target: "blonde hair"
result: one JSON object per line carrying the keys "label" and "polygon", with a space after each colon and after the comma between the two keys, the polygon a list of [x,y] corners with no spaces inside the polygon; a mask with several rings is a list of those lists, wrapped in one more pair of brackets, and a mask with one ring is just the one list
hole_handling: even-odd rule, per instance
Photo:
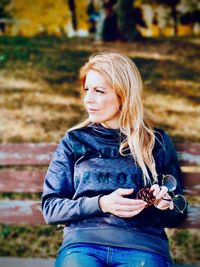
{"label": "blonde hair", "polygon": [[[140,74],[136,66],[130,58],[124,55],[108,52],[110,53],[102,53],[90,57],[88,62],[80,69],[80,80],[83,87],[84,87],[85,81],[87,74],[91,69],[101,74],[112,89],[115,90],[116,94],[120,99],[122,104],[121,107],[119,121],[119,127],[122,133],[124,133],[126,137],[121,143],[119,151],[121,155],[125,155],[125,151],[130,151],[135,160],[142,170],[145,185],[152,183],[152,179],[150,178],[149,171],[150,171],[153,178],[153,182],[157,181],[157,175],[154,158],[152,153],[155,142],[155,137],[152,124],[148,118],[144,114],[144,110],[141,96],[143,84]],[[74,128],[80,128],[89,125],[90,123],[88,119]]]}

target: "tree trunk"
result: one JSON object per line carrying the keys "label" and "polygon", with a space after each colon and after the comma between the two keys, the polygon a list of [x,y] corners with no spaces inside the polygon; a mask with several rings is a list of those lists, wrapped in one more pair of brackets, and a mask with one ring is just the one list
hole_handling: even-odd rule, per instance
{"label": "tree trunk", "polygon": [[134,1],[128,0],[118,0],[116,7],[116,11],[118,24],[119,30],[120,30],[121,38],[126,41],[137,39],[141,36],[139,32],[136,27],[136,21],[134,15],[134,11],[133,7],[134,5]]}
{"label": "tree trunk", "polygon": [[101,2],[101,8],[99,14],[100,14],[98,23],[97,24],[96,36],[96,41],[115,41],[119,39],[118,29],[116,13],[114,9],[114,5],[115,5],[117,1],[115,0],[111,0],[107,1],[103,0]]}
{"label": "tree trunk", "polygon": [[68,0],[69,10],[70,8],[72,19],[72,24],[74,31],[77,31],[77,24],[76,9],[75,0]]}
{"label": "tree trunk", "polygon": [[170,8],[172,8],[172,16],[174,23],[174,33],[176,37],[178,34],[178,22],[177,13],[176,6],[174,5]]}

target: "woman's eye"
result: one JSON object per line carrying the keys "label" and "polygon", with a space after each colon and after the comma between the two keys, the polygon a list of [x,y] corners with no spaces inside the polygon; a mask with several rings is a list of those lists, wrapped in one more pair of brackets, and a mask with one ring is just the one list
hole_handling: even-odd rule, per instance
{"label": "woman's eye", "polygon": [[89,89],[88,88],[84,88],[84,91],[88,91]]}
{"label": "woman's eye", "polygon": [[104,94],[104,91],[97,89],[96,88],[96,93],[100,94]]}

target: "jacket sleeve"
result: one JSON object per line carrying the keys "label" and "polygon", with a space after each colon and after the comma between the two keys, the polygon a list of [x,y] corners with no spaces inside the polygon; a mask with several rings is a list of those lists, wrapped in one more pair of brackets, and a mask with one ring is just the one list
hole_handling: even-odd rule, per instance
{"label": "jacket sleeve", "polygon": [[[163,150],[164,148],[164,160],[162,174],[167,175],[165,174],[169,174],[175,177],[177,182],[177,186],[174,192],[175,196],[176,194],[180,194],[182,195],[183,186],[181,172],[179,163],[175,148],[173,143],[171,139],[168,134],[164,133],[163,137],[164,145]],[[176,207],[172,210],[169,209],[165,210],[160,210],[155,207],[152,208],[157,210],[155,210],[155,211],[159,217],[161,222],[164,226],[165,227],[176,227],[183,223],[187,216],[187,207],[188,205],[186,200],[186,209],[182,212],[180,212]]]}
{"label": "jacket sleeve", "polygon": [[52,224],[67,224],[73,221],[81,220],[87,217],[96,216],[102,213],[99,207],[99,196],[91,197],[81,197],[77,199],[73,199],[74,191],[73,174],[75,159],[73,151],[70,145],[69,135],[67,133],[59,144],[54,154],[47,171],[44,181],[43,191],[42,198],[42,211],[45,219],[47,223]]}

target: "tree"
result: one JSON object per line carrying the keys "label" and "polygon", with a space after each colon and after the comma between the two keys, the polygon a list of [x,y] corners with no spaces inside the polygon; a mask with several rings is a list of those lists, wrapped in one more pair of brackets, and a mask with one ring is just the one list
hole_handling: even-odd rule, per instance
{"label": "tree", "polygon": [[99,16],[98,21],[96,27],[96,33],[95,37],[96,41],[102,41],[100,40],[107,41],[114,41],[118,39],[118,27],[116,13],[114,9],[114,5],[116,4],[117,0],[102,0],[100,1]]}
{"label": "tree", "polygon": [[174,34],[177,35],[178,33],[178,15],[177,6],[180,2],[180,0],[160,0],[162,1],[158,1],[170,7],[171,11],[172,18],[174,23],[173,26],[174,24]]}
{"label": "tree", "polygon": [[76,9],[76,5],[74,0],[68,0],[69,10],[70,8],[71,14],[72,24],[74,31],[77,31],[77,24]]}
{"label": "tree", "polygon": [[174,33],[176,36],[178,33],[178,17],[179,11],[178,13],[177,7],[181,0],[144,0],[141,2],[148,4],[153,5],[151,4],[164,5],[169,8],[170,8],[171,12],[171,16],[173,21]]}
{"label": "tree", "polygon": [[101,3],[102,3],[100,11],[100,17],[99,21],[97,25],[97,30],[96,39],[98,40],[113,41],[119,39],[126,41],[131,41],[139,38],[141,35],[137,28],[137,24],[144,27],[145,25],[140,8],[134,8],[135,1],[125,0],[102,0]]}
{"label": "tree", "polygon": [[10,18],[10,14],[7,12],[6,7],[9,3],[11,1],[9,0],[1,0],[0,3],[0,19],[5,18],[3,19]]}
{"label": "tree", "polygon": [[10,0],[1,0],[0,3],[0,32],[3,32],[4,34],[5,30],[6,20],[12,17],[10,15],[8,12],[7,13],[6,6],[9,4]]}
{"label": "tree", "polygon": [[194,0],[190,2],[186,1],[187,0],[182,0],[182,5],[184,6],[184,10],[182,7],[182,14],[180,18],[181,23],[184,24],[188,25],[188,24],[194,27],[195,24],[200,24],[200,7],[199,2],[198,0]]}
{"label": "tree", "polygon": [[39,0],[31,1],[33,0],[26,0],[26,4],[21,0],[11,0],[8,6],[6,6],[6,10],[11,14],[13,19],[15,23],[13,23],[11,31],[13,35],[32,36],[39,34],[48,34],[53,35],[51,34],[61,35],[65,29],[66,25],[67,25],[71,18],[69,8],[65,0],[56,0],[58,1],[51,0],[47,0],[43,1]]}
{"label": "tree", "polygon": [[137,39],[141,37],[141,35],[137,29],[137,24],[141,23],[142,19],[142,16],[138,9],[134,9],[134,2],[136,1],[124,0],[118,0],[117,4],[116,5],[116,11],[118,24],[122,39],[126,41],[128,40],[132,40]]}

